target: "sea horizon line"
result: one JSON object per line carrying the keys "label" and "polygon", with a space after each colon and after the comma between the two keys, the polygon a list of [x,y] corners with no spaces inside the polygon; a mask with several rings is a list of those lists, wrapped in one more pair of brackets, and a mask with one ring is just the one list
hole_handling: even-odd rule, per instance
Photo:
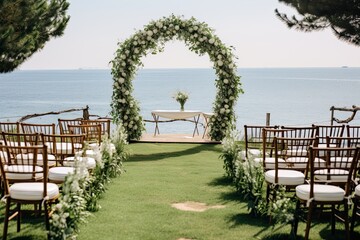
{"label": "sea horizon line", "polygon": [[[289,66],[285,67],[239,67],[236,69],[335,69],[344,68],[342,69],[350,68],[354,69],[355,68],[360,68],[360,66],[330,66],[326,67],[322,66],[318,67],[316,66],[298,67],[294,67]],[[103,68],[87,67],[81,67],[77,68],[66,68],[50,69],[52,68],[46,69],[17,69],[12,72],[27,71],[76,71],[76,70],[80,71],[85,70],[83,71],[96,70],[105,70],[107,71],[112,69],[110,68]],[[145,67],[143,68],[138,69],[141,70],[191,70],[212,69],[214,68],[208,67],[179,67],[157,68]]]}

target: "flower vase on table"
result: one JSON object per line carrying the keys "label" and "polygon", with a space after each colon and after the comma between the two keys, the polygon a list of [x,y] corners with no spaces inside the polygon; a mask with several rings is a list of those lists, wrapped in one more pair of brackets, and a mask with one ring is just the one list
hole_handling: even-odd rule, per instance
{"label": "flower vase on table", "polygon": [[188,94],[185,92],[177,91],[173,97],[176,101],[180,103],[180,111],[184,111],[184,106],[188,98]]}
{"label": "flower vase on table", "polygon": [[180,104],[180,111],[184,111],[184,108],[185,102],[181,103]]}

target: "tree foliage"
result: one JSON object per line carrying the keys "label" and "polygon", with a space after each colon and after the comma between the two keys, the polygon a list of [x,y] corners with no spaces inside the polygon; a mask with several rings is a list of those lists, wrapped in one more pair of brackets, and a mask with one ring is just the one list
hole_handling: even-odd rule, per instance
{"label": "tree foliage", "polygon": [[278,0],[296,9],[299,14],[300,14],[301,18],[294,16],[290,18],[284,13],[280,13],[277,9],[275,10],[276,14],[281,20],[287,24],[289,28],[293,28],[307,32],[317,30],[322,30],[326,28],[330,28],[336,36],[340,39],[355,45],[360,45],[360,0],[316,0],[318,1],[310,0]]}
{"label": "tree foliage", "polygon": [[14,70],[35,52],[43,48],[46,42],[50,40],[51,37],[56,37],[61,36],[69,20],[69,16],[65,14],[70,4],[63,0],[0,0],[0,73],[9,72]]}

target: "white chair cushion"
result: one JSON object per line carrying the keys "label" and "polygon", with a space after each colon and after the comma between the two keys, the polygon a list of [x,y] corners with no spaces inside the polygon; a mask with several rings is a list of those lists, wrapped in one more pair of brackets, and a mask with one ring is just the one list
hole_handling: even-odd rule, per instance
{"label": "white chair cushion", "polygon": [[[7,167],[7,171],[9,171],[6,173],[7,179],[12,180],[28,180],[32,179],[33,166],[31,165],[11,165]],[[40,173],[36,173],[35,176],[35,178],[39,178],[40,180],[43,176],[43,172],[42,174],[43,168],[39,166],[35,166],[35,171]],[[20,173],[15,173],[18,172]]]}
{"label": "white chair cushion", "polygon": [[[28,183],[16,183],[10,186],[9,190],[11,198],[19,200],[41,200],[43,199],[44,183],[40,182],[32,182]],[[59,189],[57,185],[52,183],[47,183],[47,194],[46,194],[51,200],[59,195]]]}
{"label": "white chair cushion", "polygon": [[[56,142],[56,152],[58,154],[73,154],[73,150],[72,145],[71,143],[60,142]],[[49,143],[49,147],[51,151],[55,151],[55,149],[53,149],[54,145],[51,143]]]}
{"label": "white chair cushion", "polygon": [[[73,145],[72,143],[62,142],[56,142],[56,153],[59,154],[73,154]],[[78,143],[74,143],[74,148],[77,149],[82,149],[82,144]],[[54,151],[53,147],[54,147],[53,143],[46,143],[51,151]]]}
{"label": "white chair cushion", "polygon": [[360,185],[357,185],[355,189],[355,195],[356,195],[360,197]]}
{"label": "white chair cushion", "polygon": [[298,168],[305,169],[307,167],[308,157],[289,157],[291,158],[287,158],[286,161],[288,164],[289,168]]}
{"label": "white chair cushion", "polygon": [[[348,171],[343,169],[330,169],[329,173],[330,177],[329,180],[339,182],[347,182],[348,178]],[[316,179],[324,181],[326,181],[328,178],[327,173],[328,175],[328,170],[326,169],[320,169],[313,172]]]}
{"label": "white chair cushion", "polygon": [[[292,186],[299,185],[304,183],[305,176],[301,171],[282,169],[278,169],[278,180],[277,184]],[[265,180],[269,183],[276,183],[275,180],[275,175],[276,171],[274,170],[269,170],[265,172]]]}
{"label": "white chair cushion", "polygon": [[[33,163],[32,161],[34,158],[33,153],[28,153],[30,154],[19,154],[15,156],[16,160],[21,160],[21,159],[25,160],[29,160],[28,164],[32,164]],[[50,154],[47,155],[48,161],[48,166],[52,166],[56,165],[56,159],[54,155]],[[42,166],[43,166],[43,154],[37,154],[37,165]]]}
{"label": "white chair cushion", "polygon": [[[329,202],[336,201],[341,201],[344,199],[345,191],[341,188],[337,186],[332,185],[314,184],[314,200],[317,201]],[[296,196],[301,199],[304,200],[309,200],[310,196],[310,184],[304,184],[296,187]]]}
{"label": "white chair cushion", "polygon": [[[326,148],[327,146],[327,144],[323,143],[317,145],[319,146],[317,147],[322,148]],[[330,149],[331,148],[335,148],[339,146],[336,144],[329,144]],[[324,155],[325,151],[320,151],[319,154],[318,158],[319,157],[324,157]],[[333,151],[329,154],[332,156],[335,156],[333,155],[337,152]]]}
{"label": "white chair cushion", "polygon": [[261,156],[261,151],[258,149],[248,149],[248,153],[254,156]]}
{"label": "white chair cushion", "polygon": [[[76,158],[80,161],[86,161],[87,170],[88,169],[94,169],[96,166],[96,162],[94,158],[88,157],[78,157]],[[68,166],[73,167],[74,165],[75,157],[66,157],[63,162],[64,166]]]}
{"label": "white chair cushion", "polygon": [[306,150],[301,149],[297,149],[294,147],[285,151],[285,155],[290,156],[301,156],[306,157],[308,155],[308,151]]}
{"label": "white chair cushion", "polygon": [[[307,167],[307,163],[309,159],[308,157],[290,157],[286,159],[286,162],[290,164],[287,166],[294,168],[300,168],[304,169]],[[315,158],[314,162],[315,166],[320,166],[325,167],[325,160],[319,158]]]}
{"label": "white chair cushion", "polygon": [[[248,149],[248,157],[249,159],[253,159],[261,156],[261,151],[257,149]],[[239,156],[240,154],[240,159],[242,160],[246,160],[246,152],[247,151],[243,150],[241,152],[240,150]],[[111,149],[114,153],[116,150],[114,145],[114,149],[113,150],[111,146]]]}
{"label": "white chair cushion", "polygon": [[[91,149],[87,149],[89,150],[86,150],[85,155],[88,157],[94,157],[92,158],[96,157],[97,153],[97,152]],[[74,154],[77,156],[82,156],[83,152],[84,151],[79,151]]]}
{"label": "white chair cushion", "polygon": [[49,180],[53,181],[57,181],[61,182],[65,180],[65,178],[68,174],[73,173],[75,169],[72,167],[54,167],[49,169],[49,177],[48,175]]}
{"label": "white chair cushion", "polygon": [[330,157],[330,166],[332,166],[342,168],[350,168],[352,163],[353,157]]}
{"label": "white chair cushion", "polygon": [[74,148],[77,149],[82,149],[83,147],[84,146],[80,143],[74,143]]}
{"label": "white chair cushion", "polygon": [[[325,143],[319,143],[318,146],[320,148],[326,148],[327,146],[327,144]],[[335,147],[333,148],[337,147],[337,144],[329,144],[329,147]]]}
{"label": "white chair cushion", "polygon": [[[265,160],[265,168],[268,169],[274,169],[275,167],[275,158],[273,157],[266,157]],[[284,159],[280,158],[278,158],[278,168],[287,168],[287,165]],[[263,160],[263,158],[255,158],[254,161],[262,164]]]}

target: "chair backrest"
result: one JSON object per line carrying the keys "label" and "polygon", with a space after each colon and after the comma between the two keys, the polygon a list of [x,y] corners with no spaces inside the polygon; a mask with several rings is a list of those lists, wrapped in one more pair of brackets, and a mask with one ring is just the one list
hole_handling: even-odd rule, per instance
{"label": "chair backrest", "polygon": [[350,137],[351,137],[355,138],[360,137],[360,126],[358,125],[356,126],[346,125],[346,131],[347,135],[345,136]]}
{"label": "chair backrest", "polygon": [[[7,162],[1,161],[1,166],[2,178],[4,182],[5,189],[5,193],[8,192],[9,183],[16,182],[27,182],[42,181],[47,182],[48,167],[47,162],[47,147],[44,145],[20,146],[5,145],[0,147],[0,149],[7,154]],[[41,161],[41,164],[38,163]]]}
{"label": "chair backrest", "polygon": [[39,141],[39,135],[36,133],[28,133],[30,134],[24,133],[14,133],[2,132],[1,136],[2,136],[4,143],[4,145],[9,146],[30,146],[37,145]]}
{"label": "chair backrest", "polygon": [[[274,137],[274,152],[275,156],[276,164],[275,168],[285,168],[289,169],[289,168],[301,171],[305,171],[307,167],[309,158],[309,150],[310,146],[317,146],[318,138],[314,137],[305,138],[303,137],[295,137],[291,138],[287,137]],[[286,162],[279,165],[277,159],[282,159]],[[286,131],[284,135],[288,135]]]}
{"label": "chair backrest", "polygon": [[54,123],[50,124],[37,124],[25,123],[21,123],[21,125],[23,133],[36,133],[41,134],[39,133],[48,134],[55,134],[56,130],[55,125]]}
{"label": "chair backrest", "polygon": [[20,126],[19,122],[0,122],[0,132],[18,133],[20,133]]}
{"label": "chair backrest", "polygon": [[[348,194],[350,194],[352,180],[354,172],[358,169],[359,157],[359,148],[349,148],[327,147],[313,147],[311,146],[309,150],[310,154],[310,163],[306,171],[306,176],[310,179],[311,189],[310,197],[313,197],[313,186],[315,183],[319,183],[336,185],[344,187]],[[317,158],[320,158],[324,161],[318,161]]]}
{"label": "chair backrest", "polygon": [[317,129],[316,136],[320,137],[319,138],[319,144],[326,144],[326,137],[342,137],[345,129],[345,125],[312,125],[315,126]]}
{"label": "chair backrest", "polygon": [[293,130],[287,132],[288,135],[284,137],[293,138],[312,138],[316,137],[317,129],[317,127],[313,125],[311,126],[281,126],[281,129],[289,130]]}
{"label": "chair backrest", "polygon": [[280,137],[284,137],[285,132],[290,131],[292,130],[288,130],[276,128],[263,128],[262,131],[262,148],[263,166],[265,170],[270,168],[271,170],[273,167],[273,162],[271,163],[271,167],[267,166],[268,162],[267,158],[274,158],[275,156],[275,142],[276,138]]}
{"label": "chair backrest", "polygon": [[81,121],[81,125],[96,125],[100,124],[101,126],[101,134],[103,135],[107,134],[110,138],[111,126],[111,120],[109,119],[96,119],[92,120],[83,120]]}
{"label": "chair backrest", "polygon": [[43,144],[48,146],[48,151],[49,153],[55,155],[56,165],[62,165],[63,163],[64,158],[68,157],[69,156],[74,156],[77,152],[81,151],[84,145],[85,135],[83,134],[40,134],[42,143]]}
{"label": "chair backrest", "polygon": [[[20,126],[19,122],[0,122],[0,134],[1,132],[14,133],[20,133]],[[0,144],[1,144],[3,140],[1,134],[0,137]]]}
{"label": "chair backrest", "polygon": [[68,134],[70,133],[68,127],[68,125],[79,125],[83,124],[81,123],[83,119],[81,118],[76,118],[74,119],[58,119],[58,125],[60,134]]}
{"label": "chair backrest", "polygon": [[277,126],[271,126],[251,125],[244,125],[244,135],[245,149],[245,153],[246,157],[248,157],[248,153],[250,149],[256,149],[261,150],[263,146],[263,140],[262,129],[265,128],[272,129],[276,129],[279,127]]}
{"label": "chair backrest", "polygon": [[328,137],[330,136],[326,137],[326,146],[329,147],[350,148],[353,148],[360,147],[360,136],[358,137]]}
{"label": "chair backrest", "polygon": [[92,124],[88,125],[68,125],[68,128],[71,134],[76,134],[81,135],[81,134],[85,135],[85,141],[88,143],[96,143],[100,144],[101,142],[102,134],[101,136],[102,131],[101,128],[101,124]]}

